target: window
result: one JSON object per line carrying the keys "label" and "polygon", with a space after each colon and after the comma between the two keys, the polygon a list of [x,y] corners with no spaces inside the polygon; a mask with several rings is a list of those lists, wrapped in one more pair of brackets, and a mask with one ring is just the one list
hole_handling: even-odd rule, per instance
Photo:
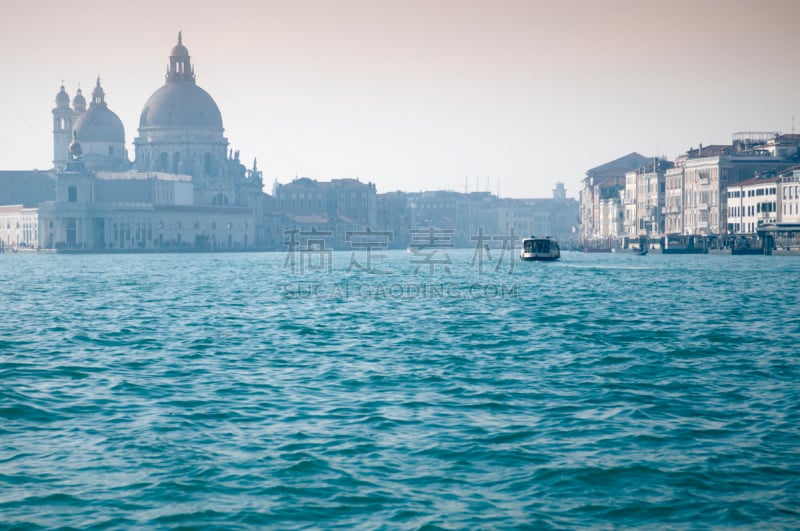
{"label": "window", "polygon": [[209,177],[212,173],[212,158],[210,153],[205,153],[204,158],[204,175]]}
{"label": "window", "polygon": [[77,187],[75,186],[69,186],[68,189],[68,202],[77,202]]}

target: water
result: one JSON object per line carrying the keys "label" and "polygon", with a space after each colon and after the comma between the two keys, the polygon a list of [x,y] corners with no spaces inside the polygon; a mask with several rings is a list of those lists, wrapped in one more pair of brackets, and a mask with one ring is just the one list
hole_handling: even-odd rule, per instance
{"label": "water", "polygon": [[799,257],[594,255],[566,252],[559,263],[514,263],[514,269],[471,266],[472,251],[452,251],[449,274],[441,264],[414,274],[409,253],[388,252],[378,265],[388,275],[349,271],[350,253],[334,253],[332,270],[290,271],[284,254],[62,256],[58,255],[0,255],[0,527],[26,529],[62,527],[131,528],[222,527],[227,529],[520,528],[797,528],[800,524],[800,322]]}

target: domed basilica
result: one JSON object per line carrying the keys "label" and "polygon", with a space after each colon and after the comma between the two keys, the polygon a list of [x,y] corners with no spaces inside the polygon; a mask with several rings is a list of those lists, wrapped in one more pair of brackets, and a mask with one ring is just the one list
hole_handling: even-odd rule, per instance
{"label": "domed basilica", "polygon": [[94,250],[146,249],[167,247],[229,249],[258,247],[265,203],[269,198],[263,191],[263,181],[254,161],[252,170],[246,169],[225,139],[221,113],[213,98],[197,84],[189,53],[179,32],[177,44],[171,50],[165,83],[148,98],[139,117],[138,135],[134,140],[135,158],[130,162],[125,146],[125,132],[121,119],[109,108],[99,76],[88,105],[80,88],[71,100],[62,83],[53,109],[54,167],[56,174],[56,198],[39,206],[39,216],[49,219],[39,236],[39,247]]}

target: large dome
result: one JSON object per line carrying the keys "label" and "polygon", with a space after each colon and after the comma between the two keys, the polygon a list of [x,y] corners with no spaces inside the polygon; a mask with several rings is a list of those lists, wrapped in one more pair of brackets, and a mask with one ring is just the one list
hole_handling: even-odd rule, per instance
{"label": "large dome", "polygon": [[174,128],[205,128],[222,129],[222,120],[220,111],[213,99],[207,92],[193,83],[187,82],[169,82],[160,88],[149,98],[144,107],[140,117],[139,128],[153,127]]}
{"label": "large dome", "polygon": [[194,72],[188,50],[182,43],[182,37],[179,31],[177,44],[171,51],[169,68],[166,77],[166,84],[155,92],[147,101],[140,116],[139,129],[154,128],[178,129],[191,128],[222,130],[222,122],[220,110],[209,94],[196,85]]}

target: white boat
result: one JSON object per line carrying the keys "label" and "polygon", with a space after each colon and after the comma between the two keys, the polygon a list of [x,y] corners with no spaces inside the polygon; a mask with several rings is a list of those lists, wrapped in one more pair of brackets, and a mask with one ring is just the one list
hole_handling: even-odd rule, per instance
{"label": "white boat", "polygon": [[552,261],[560,259],[560,249],[557,241],[549,237],[539,238],[531,235],[531,237],[522,239],[522,246],[520,255],[520,259],[526,261]]}

